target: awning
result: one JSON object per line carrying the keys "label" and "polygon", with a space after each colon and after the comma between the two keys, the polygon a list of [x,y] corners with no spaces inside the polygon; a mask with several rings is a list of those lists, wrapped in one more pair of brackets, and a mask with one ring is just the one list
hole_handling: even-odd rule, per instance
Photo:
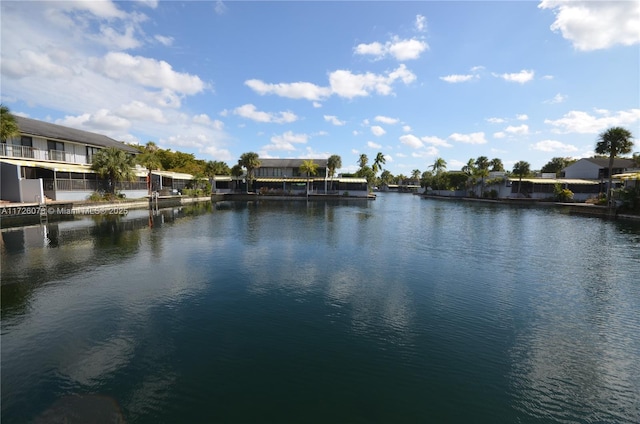
{"label": "awning", "polygon": [[216,181],[222,181],[220,182],[227,181],[232,181],[232,177],[231,176],[227,176],[221,175],[223,176],[217,175],[212,178],[212,179]]}
{"label": "awning", "polygon": [[366,178],[350,177],[341,177],[333,180],[342,183],[367,183],[367,182]]}
{"label": "awning", "polygon": [[[280,177],[282,178],[256,178],[255,180],[256,182],[275,183],[306,183],[308,179],[304,178],[286,178]],[[313,179],[308,180],[313,182]]]}
{"label": "awning", "polygon": [[[562,179],[540,178],[522,178],[521,181],[524,182],[528,182],[536,184],[570,184],[574,185],[578,184],[583,185],[596,185],[601,183],[597,180],[575,179]],[[517,182],[521,179],[512,177],[508,179],[512,182]]]}
{"label": "awning", "polygon": [[96,173],[92,170],[91,170],[89,165],[73,164],[60,163],[35,161],[21,160],[5,159],[1,159],[0,162],[25,167],[36,168],[40,168],[52,170],[58,172],[85,173]]}
{"label": "awning", "polygon": [[635,179],[640,179],[640,172],[631,172],[627,173],[619,174],[615,174],[611,177],[614,179],[620,179],[624,180]]}
{"label": "awning", "polygon": [[193,175],[189,174],[166,171],[155,170],[151,172],[153,175],[157,175],[174,179],[187,180],[191,180],[194,178]]}

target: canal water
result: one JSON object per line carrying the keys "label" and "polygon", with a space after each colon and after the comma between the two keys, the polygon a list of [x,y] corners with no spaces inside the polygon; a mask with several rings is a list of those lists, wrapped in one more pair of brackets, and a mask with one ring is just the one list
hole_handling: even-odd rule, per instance
{"label": "canal water", "polygon": [[50,422],[65,416],[84,421],[101,414],[134,423],[392,423],[442,422],[453,423],[640,423],[640,224],[573,216],[553,208],[531,208],[482,203],[429,200],[407,194],[381,193],[375,201],[225,202],[158,211],[134,211],[123,217],[76,216],[75,220],[2,230],[1,295],[1,423]]}

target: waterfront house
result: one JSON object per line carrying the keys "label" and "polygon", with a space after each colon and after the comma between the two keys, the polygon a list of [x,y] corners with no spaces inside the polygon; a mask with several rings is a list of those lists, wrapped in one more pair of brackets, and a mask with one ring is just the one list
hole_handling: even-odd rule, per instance
{"label": "waterfront house", "polygon": [[[609,158],[583,158],[568,166],[562,170],[562,176],[569,179],[607,180],[609,176]],[[612,175],[621,174],[629,171],[635,167],[634,161],[630,159],[616,158],[613,164]]]}
{"label": "waterfront house", "polygon": [[[101,149],[115,147],[131,154],[138,153],[137,149],[103,135],[19,116],[14,116],[19,128],[20,135],[9,139],[4,143],[0,143],[0,169],[2,180],[0,190],[2,200],[26,203],[41,203],[45,199],[71,201],[84,200],[92,193],[105,187],[105,183],[90,168],[93,155]],[[118,189],[129,197],[143,197],[146,193],[146,170],[143,168],[136,170],[137,181],[118,183]]]}
{"label": "waterfront house", "polygon": [[368,188],[366,179],[350,177],[336,177],[332,178],[328,177],[327,159],[312,159],[317,166],[317,174],[308,176],[305,172],[300,169],[306,159],[272,159],[260,159],[261,166],[254,170],[254,180],[252,190],[262,194],[305,195],[308,183],[309,194],[321,194],[344,195],[364,197],[368,196]]}

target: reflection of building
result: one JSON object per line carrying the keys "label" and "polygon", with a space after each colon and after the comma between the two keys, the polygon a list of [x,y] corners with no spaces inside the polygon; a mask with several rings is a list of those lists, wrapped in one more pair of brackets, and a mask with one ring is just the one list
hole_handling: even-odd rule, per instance
{"label": "reflection of building", "polygon": [[[92,192],[106,189],[106,183],[97,176],[90,168],[93,155],[101,149],[115,147],[131,154],[139,153],[134,148],[103,135],[75,129],[23,117],[15,116],[21,136],[12,138],[0,144],[1,195],[3,200],[18,202],[42,202],[45,196],[52,200],[85,200]],[[141,169],[136,172],[137,181],[118,183],[117,189],[129,197],[143,197],[146,193],[146,170]]]}
{"label": "reflection of building", "polygon": [[327,159],[312,159],[317,166],[316,175],[308,175],[300,169],[306,159],[260,159],[261,166],[254,171],[255,175],[252,190],[264,194],[271,194],[304,195],[308,184],[309,194],[327,194],[357,196],[366,197],[368,193],[367,181],[363,178],[354,178],[336,177],[332,178],[328,177]]}

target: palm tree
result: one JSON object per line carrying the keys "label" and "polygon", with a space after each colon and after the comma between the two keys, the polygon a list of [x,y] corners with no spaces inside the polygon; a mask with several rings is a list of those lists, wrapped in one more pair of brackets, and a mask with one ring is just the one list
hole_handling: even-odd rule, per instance
{"label": "palm tree", "polygon": [[236,182],[235,190],[239,192],[237,185],[238,178],[240,178],[244,173],[244,171],[241,165],[237,164],[231,168],[231,175],[235,177],[236,177],[236,179],[235,184]]}
{"label": "palm tree", "polygon": [[327,162],[327,166],[329,175],[331,179],[331,188],[333,191],[333,178],[335,174],[336,170],[342,167],[341,157],[338,155],[332,155],[328,158]]}
{"label": "palm tree", "polygon": [[429,167],[432,169],[433,174],[439,174],[445,170],[446,170],[447,166],[447,162],[442,158],[437,158],[434,163]]}
{"label": "palm tree", "polygon": [[491,172],[501,172],[505,170],[502,161],[498,158],[493,158],[489,163],[491,167]]}
{"label": "palm tree", "polygon": [[14,116],[10,111],[8,107],[0,104],[0,139],[2,143],[6,143],[8,139],[19,136],[20,132],[19,127]]}
{"label": "palm tree", "polygon": [[361,169],[365,167],[368,163],[368,158],[366,154],[361,154],[359,158],[358,163]]}
{"label": "palm tree", "polygon": [[204,168],[204,175],[208,178],[214,192],[216,191],[215,176],[218,175],[231,175],[231,170],[228,165],[224,162],[218,161],[206,161]]}
{"label": "palm tree", "polygon": [[412,172],[412,179],[417,180],[420,178],[421,172],[419,169],[414,169]]}
{"label": "palm tree", "polygon": [[242,154],[238,162],[238,164],[246,169],[247,173],[247,193],[249,192],[249,188],[254,178],[254,170],[260,167],[261,163],[258,154],[254,152],[248,152]]}
{"label": "palm tree", "polygon": [[378,152],[372,166],[372,171],[373,169],[374,174],[377,174],[378,170],[380,170],[382,165],[386,163],[386,160],[382,152]]}
{"label": "palm tree", "polygon": [[607,203],[610,204],[611,200],[612,183],[613,165],[615,157],[621,154],[627,154],[631,152],[634,144],[632,140],[633,137],[630,131],[621,127],[613,127],[599,134],[595,150],[595,153],[603,155],[609,155],[608,180]]}
{"label": "palm tree", "polygon": [[486,156],[479,156],[475,161],[476,170],[475,171],[475,175],[481,178],[481,196],[483,195],[484,191],[485,182],[485,178],[489,175],[489,170],[490,162]]}
{"label": "palm tree", "polygon": [[100,178],[106,178],[108,181],[108,190],[111,194],[115,194],[116,183],[120,181],[131,181],[136,177],[133,171],[134,165],[134,158],[122,150],[114,147],[110,147],[98,151],[93,157],[91,169],[95,171]]}
{"label": "palm tree", "polygon": [[519,161],[514,164],[513,170],[513,174],[519,176],[518,195],[520,194],[522,177],[529,174],[530,172],[530,165],[528,162],[524,161]]}
{"label": "palm tree", "polygon": [[384,170],[381,174],[380,179],[382,184],[386,184],[387,185],[393,182],[393,176],[390,171],[386,170]]}
{"label": "palm tree", "polygon": [[309,160],[303,160],[302,164],[299,168],[300,172],[302,172],[306,173],[307,177],[307,197],[309,193],[309,180],[311,175],[316,175],[317,173],[318,164],[317,164],[311,159]]}
{"label": "palm tree", "polygon": [[152,171],[155,170],[162,169],[162,165],[160,159],[157,152],[158,148],[154,142],[150,141],[147,142],[143,151],[135,159],[136,162],[144,167],[148,170],[147,178],[147,182],[148,194],[151,195],[152,193]]}
{"label": "palm tree", "polygon": [[[467,182],[466,186],[468,190],[475,182],[473,178],[473,177],[475,173],[475,162],[473,158],[472,158],[468,160],[467,164],[462,167],[461,171],[467,175]],[[469,194],[468,191],[467,194]]]}

